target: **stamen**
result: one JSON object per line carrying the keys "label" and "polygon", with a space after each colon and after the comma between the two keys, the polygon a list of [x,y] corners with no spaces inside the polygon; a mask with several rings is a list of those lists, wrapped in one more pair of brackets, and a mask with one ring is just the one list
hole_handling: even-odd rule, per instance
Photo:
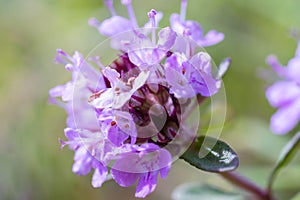
{"label": "stamen", "polygon": [[193,51],[191,43],[191,39],[190,41],[189,37],[192,33],[191,34],[190,28],[189,30],[188,28],[183,31],[183,36],[186,37],[187,40],[186,53],[187,58],[191,58],[192,54],[193,56]]}
{"label": "stamen", "polygon": [[96,57],[91,57],[87,60],[92,61],[99,66],[100,69],[104,69],[105,67],[100,61],[100,56],[94,56]]}
{"label": "stamen", "polygon": [[136,78],[134,77],[130,77],[127,82],[126,85],[128,86],[132,86]]}
{"label": "stamen", "polygon": [[151,26],[152,30],[152,41],[155,45],[156,41],[156,36],[155,27],[156,29],[155,15],[157,14],[156,10],[152,9],[149,13],[148,11],[148,17],[151,23],[152,23],[152,28]]}
{"label": "stamen", "polygon": [[65,69],[68,71],[72,71],[74,68],[75,67],[71,64],[69,63],[65,65]]}
{"label": "stamen", "polygon": [[114,90],[116,95],[120,95],[121,93],[121,89],[119,87],[115,87]]}
{"label": "stamen", "polygon": [[134,11],[131,4],[131,0],[123,0],[121,1],[123,5],[127,6],[128,14],[130,19],[132,23],[132,25],[134,29],[138,28],[138,26],[134,12]]}
{"label": "stamen", "polygon": [[186,13],[187,4],[187,0],[182,0],[180,14],[180,19],[183,23],[185,21]]}
{"label": "stamen", "polygon": [[104,91],[105,90],[102,90],[93,94],[88,98],[88,102],[90,103],[94,100],[100,97],[101,95]]}
{"label": "stamen", "polygon": [[112,16],[115,16],[116,14],[115,10],[113,6],[113,0],[105,0],[105,3],[110,12]]}
{"label": "stamen", "polygon": [[66,58],[70,61],[73,62],[73,58],[68,54],[61,49],[57,49],[57,53],[58,53]]}

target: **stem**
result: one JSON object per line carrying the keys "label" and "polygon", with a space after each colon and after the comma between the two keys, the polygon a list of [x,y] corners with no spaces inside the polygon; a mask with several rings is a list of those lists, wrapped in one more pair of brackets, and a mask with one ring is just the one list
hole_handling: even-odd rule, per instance
{"label": "stem", "polygon": [[275,200],[275,199],[268,189],[267,190],[263,189],[248,179],[242,176],[235,172],[227,172],[223,173],[220,173],[220,175],[228,181],[241,188],[249,192],[257,197],[261,200]]}
{"label": "stem", "polygon": [[155,46],[156,42],[156,29],[155,31],[156,27],[155,16],[157,13],[153,8],[149,13],[148,11],[148,16],[150,23],[151,21],[152,36],[152,42]]}
{"label": "stem", "polygon": [[131,4],[128,4],[127,6],[129,17],[132,23],[132,25],[134,29],[138,28],[138,24],[136,19],[134,11]]}
{"label": "stem", "polygon": [[113,0],[105,0],[105,3],[110,12],[112,16],[115,16],[116,14],[113,4]]}
{"label": "stem", "polygon": [[180,18],[181,22],[184,22],[185,20],[186,14],[187,0],[182,0],[180,14]]}

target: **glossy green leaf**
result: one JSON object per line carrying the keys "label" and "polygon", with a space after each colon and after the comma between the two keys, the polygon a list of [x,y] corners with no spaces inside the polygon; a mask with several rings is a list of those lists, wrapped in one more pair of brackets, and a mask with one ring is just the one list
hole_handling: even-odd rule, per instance
{"label": "glossy green leaf", "polygon": [[234,151],[229,145],[222,141],[211,137],[200,136],[181,157],[183,159],[187,162],[199,169],[210,172],[222,172],[231,171],[237,168],[239,164],[239,160],[237,155]]}
{"label": "glossy green leaf", "polygon": [[272,187],[272,185],[277,175],[283,167],[284,167],[289,164],[289,163],[292,159],[297,151],[300,145],[300,132],[298,132],[288,143],[284,148],[283,148],[278,161],[271,174],[268,181],[268,188],[271,189]]}
{"label": "glossy green leaf", "polygon": [[213,186],[200,183],[186,183],[182,185],[181,185],[174,190],[172,194],[172,199],[175,200],[202,200],[200,199],[207,200],[241,200],[244,198],[239,194],[225,191]]}

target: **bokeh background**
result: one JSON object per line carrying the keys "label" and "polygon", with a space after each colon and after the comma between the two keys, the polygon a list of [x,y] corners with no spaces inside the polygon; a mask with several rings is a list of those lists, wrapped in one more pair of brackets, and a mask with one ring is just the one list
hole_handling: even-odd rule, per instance
{"label": "bokeh background", "polygon": [[[62,66],[53,64],[56,49],[61,48],[70,53],[79,49],[85,56],[96,45],[105,39],[93,28],[88,26],[87,21],[90,17],[96,17],[101,20],[109,16],[101,0],[12,0],[8,1],[0,0],[0,125],[0,199],[5,200],[19,199],[23,200],[82,199],[96,200],[105,199],[134,199],[135,187],[122,188],[112,181],[105,183],[101,189],[93,189],[90,184],[91,176],[79,177],[72,173],[73,153],[67,148],[60,150],[59,138],[64,138],[63,131],[66,115],[62,109],[47,103],[49,89],[68,80],[70,76]],[[187,18],[199,21],[205,30],[216,29],[225,33],[226,37],[222,43],[206,49],[218,64],[225,57],[231,57],[233,62],[229,72],[224,79],[227,97],[227,120],[221,136],[240,154],[240,166],[238,171],[264,187],[269,173],[279,154],[280,150],[294,133],[278,137],[269,131],[269,118],[274,111],[265,100],[264,91],[274,78],[273,74],[265,63],[266,56],[271,53],[276,54],[284,64],[293,57],[296,46],[295,40],[290,37],[290,29],[300,30],[300,0],[269,0],[265,1],[255,0],[209,0],[189,0]],[[148,196],[147,200],[171,199],[171,193],[175,187],[185,182],[205,182],[233,191],[236,189],[215,174],[209,174],[195,169],[182,161],[176,161],[167,179],[159,181],[158,186],[154,193]],[[279,176],[275,184],[276,194],[282,199],[288,199],[300,189],[299,155]],[[164,15],[161,26],[167,25],[170,13],[179,11],[180,0],[134,0],[134,6],[140,25],[147,20],[146,12],[153,8],[163,11]],[[116,0],[116,8],[119,13],[126,14],[124,7]]]}

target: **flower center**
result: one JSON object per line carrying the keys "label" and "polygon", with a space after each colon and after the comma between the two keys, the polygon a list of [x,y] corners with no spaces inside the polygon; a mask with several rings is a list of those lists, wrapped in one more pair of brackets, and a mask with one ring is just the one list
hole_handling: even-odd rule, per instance
{"label": "flower center", "polygon": [[[137,129],[137,143],[153,143],[163,147],[173,140],[179,127],[180,106],[177,99],[170,93],[169,88],[161,84],[155,83],[146,83],[134,92],[127,103],[122,106],[119,110],[130,114]],[[110,65],[111,68],[116,70],[120,75],[120,81],[127,82],[128,84],[132,84],[136,76],[140,71],[137,66],[136,66],[130,62],[126,53],[122,55]],[[117,125],[112,121],[111,126]],[[130,138],[126,142],[130,143]],[[94,94],[98,96],[102,94]],[[110,83],[108,86],[111,87]]]}

